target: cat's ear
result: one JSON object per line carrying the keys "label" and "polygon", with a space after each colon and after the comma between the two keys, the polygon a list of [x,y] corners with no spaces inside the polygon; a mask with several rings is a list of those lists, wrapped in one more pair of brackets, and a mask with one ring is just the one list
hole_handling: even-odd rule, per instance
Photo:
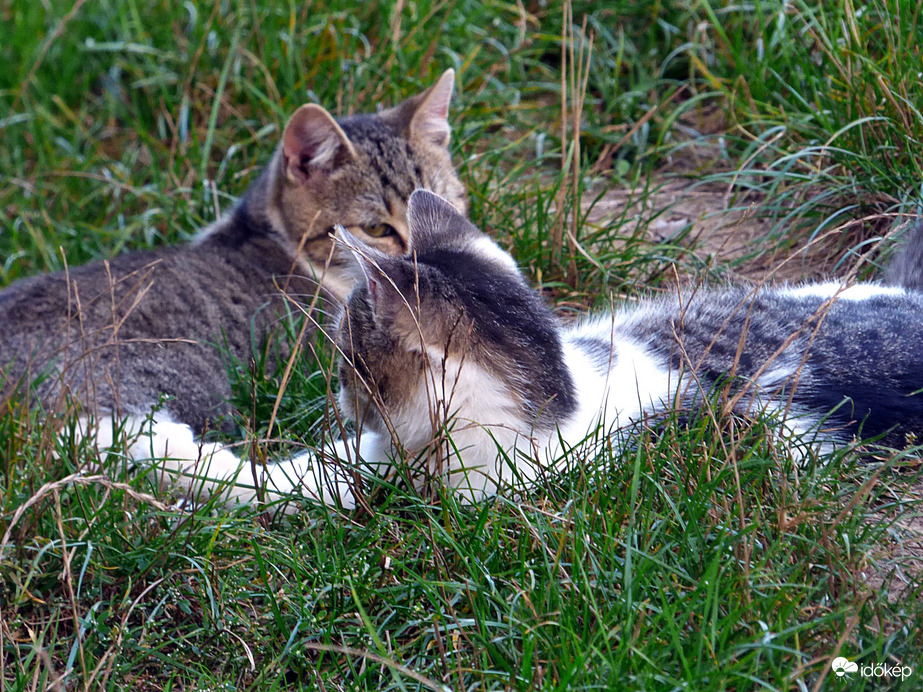
{"label": "cat's ear", "polygon": [[381,116],[395,123],[408,139],[430,146],[447,147],[449,142],[451,130],[448,121],[448,113],[454,86],[455,73],[453,69],[447,69],[436,83],[423,92],[412,97],[392,108],[381,113]]}
{"label": "cat's ear", "polygon": [[460,245],[463,238],[482,235],[481,231],[449,202],[440,196],[425,189],[418,189],[413,192],[408,201],[408,223],[411,249],[418,251],[440,247],[450,247]]}
{"label": "cat's ear", "polygon": [[449,142],[451,130],[448,122],[448,113],[454,86],[455,71],[451,68],[446,70],[436,83],[425,94],[412,118],[410,125],[410,132],[411,138],[417,138],[442,147],[447,147]]}
{"label": "cat's ear", "polygon": [[283,135],[282,151],[285,173],[289,180],[296,183],[304,183],[314,174],[331,170],[349,160],[354,160],[357,155],[352,143],[331,115],[323,108],[315,104],[307,104],[300,107],[292,116],[286,126]]}

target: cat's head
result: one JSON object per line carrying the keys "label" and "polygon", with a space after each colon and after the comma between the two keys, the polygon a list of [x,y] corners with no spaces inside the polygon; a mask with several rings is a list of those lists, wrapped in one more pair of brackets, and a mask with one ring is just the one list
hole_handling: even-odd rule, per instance
{"label": "cat's head", "polygon": [[[449,397],[467,377],[475,379],[463,386],[477,386],[477,379],[487,377],[507,392],[521,407],[521,418],[537,422],[555,419],[572,407],[572,385],[564,365],[559,331],[551,312],[523,277],[512,258],[477,228],[448,201],[428,191],[418,190],[409,198],[408,215],[410,234],[409,252],[398,257],[382,253],[347,232],[339,234],[361,265],[363,278],[353,292],[338,325],[337,344],[342,356],[340,369],[341,405],[347,415],[386,435],[386,418],[405,420],[409,412],[439,403],[432,398]],[[477,411],[460,411],[461,416],[476,421]]]}
{"label": "cat's head", "polygon": [[[273,226],[283,230],[295,245],[300,245],[316,270],[323,270],[334,247],[330,234],[335,225],[342,225],[365,244],[385,253],[402,254],[408,249],[407,200],[415,188],[425,187],[436,191],[462,212],[467,208],[465,191],[453,168],[448,148],[451,131],[447,120],[455,73],[450,69],[431,87],[393,107],[374,114],[362,114],[336,119],[320,106],[308,103],[297,110],[286,125],[281,143],[270,169],[265,212]],[[345,300],[352,282],[345,282],[341,292],[331,285],[332,292]],[[332,259],[335,270],[342,262],[342,256]]]}

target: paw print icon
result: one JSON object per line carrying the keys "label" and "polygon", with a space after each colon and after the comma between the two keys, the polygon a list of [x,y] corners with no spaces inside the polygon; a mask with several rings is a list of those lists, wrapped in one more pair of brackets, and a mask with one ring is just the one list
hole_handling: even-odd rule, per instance
{"label": "paw print icon", "polygon": [[831,668],[838,678],[851,673],[858,672],[858,664],[850,661],[844,657],[836,657],[831,664]]}

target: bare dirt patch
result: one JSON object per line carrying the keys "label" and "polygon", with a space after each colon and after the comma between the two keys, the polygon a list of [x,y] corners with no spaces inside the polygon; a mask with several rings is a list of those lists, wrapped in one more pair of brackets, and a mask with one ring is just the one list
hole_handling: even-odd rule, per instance
{"label": "bare dirt patch", "polygon": [[773,237],[774,222],[759,213],[764,200],[754,195],[743,202],[729,191],[728,186],[714,183],[702,183],[694,179],[662,177],[644,191],[627,187],[598,187],[585,193],[582,204],[589,224],[602,226],[620,222],[641,223],[646,226],[645,237],[652,242],[673,242],[677,239],[706,266],[724,267],[729,277],[736,280],[786,282],[813,280],[831,276],[845,250],[843,233],[832,232],[811,241]]}
{"label": "bare dirt patch", "polygon": [[890,488],[884,499],[889,499],[897,503],[910,502],[916,503],[913,509],[902,511],[896,518],[884,510],[876,512],[871,515],[872,520],[890,524],[887,531],[892,540],[888,543],[880,546],[879,550],[871,557],[873,568],[865,575],[868,587],[875,592],[888,587],[888,600],[893,603],[903,599],[908,591],[923,578],[923,502],[923,481],[917,481],[902,494]]}

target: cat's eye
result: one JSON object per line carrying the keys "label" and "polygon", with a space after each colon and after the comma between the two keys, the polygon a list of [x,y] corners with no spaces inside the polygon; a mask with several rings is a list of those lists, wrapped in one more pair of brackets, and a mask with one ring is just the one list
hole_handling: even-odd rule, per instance
{"label": "cat's eye", "polygon": [[396,235],[398,234],[395,228],[389,224],[385,223],[381,223],[376,225],[367,227],[363,227],[363,231],[369,236],[375,238],[379,238]]}

